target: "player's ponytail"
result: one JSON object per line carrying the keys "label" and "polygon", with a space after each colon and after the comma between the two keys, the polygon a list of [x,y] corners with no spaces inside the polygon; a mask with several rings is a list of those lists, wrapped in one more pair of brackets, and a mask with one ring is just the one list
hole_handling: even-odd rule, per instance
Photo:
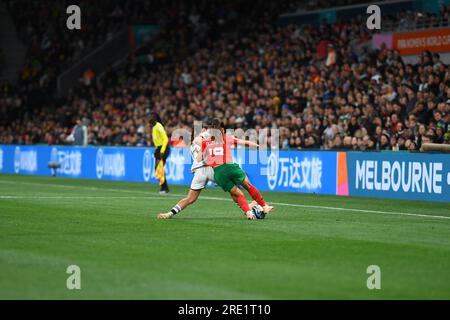
{"label": "player's ponytail", "polygon": [[217,118],[213,118],[210,125],[210,128],[215,129],[219,129],[219,130],[223,128],[224,126],[221,120]]}
{"label": "player's ponytail", "polygon": [[[224,127],[225,129],[224,123],[218,118],[213,118],[209,126],[210,129],[214,129],[211,131],[219,131],[222,135],[223,136],[225,132]],[[212,133],[213,138],[214,137],[214,133]],[[214,140],[214,138],[211,139]]]}

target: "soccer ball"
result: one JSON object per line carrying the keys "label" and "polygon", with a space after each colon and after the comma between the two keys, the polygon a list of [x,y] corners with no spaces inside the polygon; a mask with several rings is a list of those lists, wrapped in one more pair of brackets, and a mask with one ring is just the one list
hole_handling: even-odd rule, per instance
{"label": "soccer ball", "polygon": [[252,212],[258,220],[259,219],[264,219],[266,215],[263,210],[263,209],[260,205],[256,205],[252,207]]}

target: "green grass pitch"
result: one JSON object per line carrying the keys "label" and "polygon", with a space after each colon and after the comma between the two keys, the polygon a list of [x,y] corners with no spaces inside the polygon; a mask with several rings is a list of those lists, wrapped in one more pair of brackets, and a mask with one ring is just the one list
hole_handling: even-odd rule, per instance
{"label": "green grass pitch", "polygon": [[[188,187],[172,186],[172,195],[159,196],[157,186],[149,184],[5,175],[0,175],[0,299],[331,299],[450,299],[450,204],[281,193],[263,193],[267,201],[275,205],[275,211],[264,220],[248,221],[226,194],[217,188],[205,189],[197,203],[172,220],[156,220],[155,214],[169,210],[187,191]],[[366,285],[368,265],[378,265],[381,269],[381,290],[369,290]],[[67,290],[68,265],[78,265],[81,269],[81,290]]]}

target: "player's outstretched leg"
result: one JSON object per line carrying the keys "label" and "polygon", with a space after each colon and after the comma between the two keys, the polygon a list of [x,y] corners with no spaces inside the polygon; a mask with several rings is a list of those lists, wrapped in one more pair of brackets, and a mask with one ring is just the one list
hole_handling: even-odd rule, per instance
{"label": "player's outstretched leg", "polygon": [[243,187],[248,191],[250,195],[263,209],[264,213],[268,213],[272,211],[273,210],[273,206],[269,206],[264,200],[257,188],[252,185],[247,176],[246,176],[245,180],[241,183],[242,187]]}
{"label": "player's outstretched leg", "polygon": [[247,201],[242,191],[236,186],[235,186],[230,190],[230,194],[235,203],[237,203],[244,213],[249,220],[255,220],[256,218],[254,214],[253,214]]}
{"label": "player's outstretched leg", "polygon": [[201,192],[201,190],[194,190],[190,189],[188,195],[177,203],[169,212],[165,213],[161,213],[157,215],[158,220],[159,219],[170,219],[188,206],[194,203],[198,198]]}

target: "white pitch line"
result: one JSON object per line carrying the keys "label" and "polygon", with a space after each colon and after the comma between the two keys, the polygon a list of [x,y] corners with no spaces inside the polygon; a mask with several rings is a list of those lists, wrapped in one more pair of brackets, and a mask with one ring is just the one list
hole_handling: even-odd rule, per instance
{"label": "white pitch line", "polygon": [[119,189],[107,188],[90,187],[78,186],[65,185],[49,183],[22,182],[4,181],[2,181],[0,179],[0,183],[7,184],[14,184],[14,185],[18,184],[27,185],[38,186],[53,187],[71,189],[87,190],[92,191],[110,191],[126,193],[131,193],[136,194],[136,193],[149,195],[148,194],[150,193],[138,190],[136,191]]}
{"label": "white pitch line", "polygon": [[340,211],[347,211],[358,212],[373,213],[393,215],[401,215],[406,216],[421,217],[441,219],[446,219],[450,220],[450,216],[427,215],[421,214],[401,212],[381,211],[374,210],[358,209],[351,208],[333,207],[326,206],[304,205],[298,204],[276,203],[272,203],[275,205],[287,206],[298,207],[311,208],[331,210]]}
{"label": "white pitch line", "polygon": [[[440,219],[446,219],[450,220],[450,216],[427,215],[421,214],[401,212],[382,211],[372,210],[361,209],[347,208],[337,207],[323,206],[309,205],[295,204],[275,202],[271,202],[270,204],[283,206],[296,207],[305,208],[318,209],[322,209],[340,211],[348,211],[357,212],[374,213],[383,214],[408,216],[419,217],[433,218]],[[215,197],[201,196],[202,199],[210,200],[229,201],[229,199]]]}
{"label": "white pitch line", "polygon": [[0,195],[0,199],[55,199],[59,200],[64,199],[103,199],[113,200],[118,199],[118,200],[127,199],[141,199],[146,200],[151,199],[156,200],[161,200],[162,197],[145,197],[141,196],[139,197],[127,196],[123,197],[119,196],[120,197],[94,196],[31,196],[33,195],[27,196],[5,195]]}
{"label": "white pitch line", "polygon": [[[302,208],[323,209],[327,210],[340,211],[370,213],[393,215],[427,218],[447,220],[450,220],[450,216],[430,215],[403,212],[383,211],[361,209],[324,206],[309,205],[295,204],[276,202],[272,202],[271,204],[282,206],[297,207]],[[119,189],[105,188],[92,187],[74,186],[55,184],[38,183],[26,182],[0,181],[0,183],[9,184],[37,185],[41,186],[65,188],[85,190],[90,190],[105,191],[140,194],[144,194],[148,195],[148,192],[136,190],[137,191]],[[206,200],[225,201],[231,201],[231,199],[223,198],[219,197],[201,196],[201,198]],[[176,194],[168,194],[158,197],[152,197],[155,199],[162,199],[167,196],[176,197],[183,197],[186,195]],[[152,199],[149,196],[148,199]]]}

